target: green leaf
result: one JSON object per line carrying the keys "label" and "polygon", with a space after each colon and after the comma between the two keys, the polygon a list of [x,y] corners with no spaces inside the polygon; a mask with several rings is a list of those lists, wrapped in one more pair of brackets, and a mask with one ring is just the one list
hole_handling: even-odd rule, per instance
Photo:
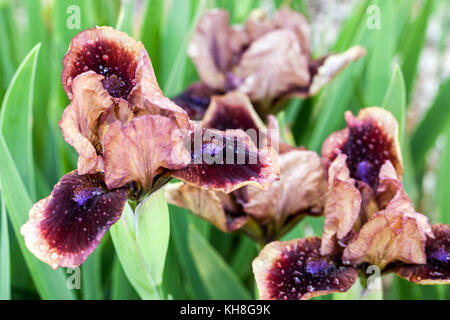
{"label": "green leaf", "polygon": [[116,256],[113,262],[112,280],[111,289],[111,300],[127,300],[138,299],[139,297],[130,283],[127,277],[124,272],[119,260]]}
{"label": "green leaf", "polygon": [[0,262],[1,260],[0,269],[0,300],[9,300],[11,297],[11,284],[10,255],[8,227],[8,222],[6,209],[5,202],[2,198],[1,204],[0,221]]}
{"label": "green leaf", "polygon": [[33,93],[37,57],[39,52],[40,44],[37,44],[30,52],[19,67],[12,80],[3,101],[0,116],[0,130],[6,142],[18,169],[32,199],[35,199],[35,183],[32,138]]}
{"label": "green leaf", "polygon": [[116,29],[125,32],[132,37],[133,33],[133,22],[134,22],[133,18],[134,2],[130,0],[123,0],[119,14],[119,17],[116,25]]}
{"label": "green leaf", "polygon": [[20,232],[20,228],[27,220],[28,212],[32,205],[30,198],[22,181],[20,175],[6,144],[4,138],[0,134],[0,182],[3,199],[6,203],[7,210],[20,248],[37,290],[42,299],[74,299],[74,294],[66,286],[66,279],[62,270],[54,271],[49,266],[35,258],[28,250],[25,245],[23,237]]}
{"label": "green leaf", "polygon": [[425,115],[416,128],[411,138],[412,159],[414,159],[415,167],[419,170],[424,164],[425,158],[428,152],[434,145],[437,138],[446,128],[450,122],[450,78],[448,78],[440,87],[437,95],[432,105],[428,110]]}
{"label": "green leaf", "polygon": [[446,141],[444,148],[442,151],[440,159],[440,165],[437,177],[436,194],[437,194],[438,202],[439,217],[438,222],[447,224],[450,223],[450,196],[449,198],[450,190],[450,130],[450,124],[447,128],[445,137]]}
{"label": "green leaf", "polygon": [[101,244],[88,258],[81,267],[82,294],[83,300],[99,300],[103,299],[103,295],[101,279]]}
{"label": "green leaf", "polygon": [[386,92],[382,106],[385,109],[391,112],[398,122],[399,124],[399,134],[400,144],[403,146],[405,131],[406,105],[405,85],[402,73],[400,67],[396,64],[395,64],[388,88]]}
{"label": "green leaf", "polygon": [[239,300],[250,299],[250,295],[241,282],[238,277],[217,252],[210,245],[192,225],[188,229],[188,241],[189,249],[193,257],[203,283],[211,299],[232,299]]}
{"label": "green leaf", "polygon": [[167,205],[164,195],[164,190],[161,190],[151,195],[136,208],[136,212],[134,216],[130,206],[126,205],[121,219],[110,229],[113,242],[120,261],[125,273],[139,295],[144,299],[161,299],[160,287],[169,238],[170,230]]}

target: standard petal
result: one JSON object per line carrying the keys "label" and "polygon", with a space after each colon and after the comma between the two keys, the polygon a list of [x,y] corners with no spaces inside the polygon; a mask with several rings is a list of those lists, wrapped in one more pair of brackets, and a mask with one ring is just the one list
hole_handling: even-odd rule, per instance
{"label": "standard petal", "polygon": [[346,236],[349,235],[358,219],[361,210],[362,198],[360,192],[355,186],[355,181],[350,177],[350,173],[346,164],[346,156],[341,153],[334,161],[329,168],[329,190],[325,206],[325,219],[322,240],[321,252],[323,255],[338,254],[339,250],[338,244],[343,241]]}
{"label": "standard petal", "polygon": [[255,146],[250,137],[240,130],[228,130],[224,132],[212,129],[197,129],[192,133],[190,142],[191,150],[191,163],[184,168],[177,170],[169,170],[166,174],[201,188],[220,191],[227,193],[247,185],[253,185],[267,190],[279,176],[279,167],[278,158],[274,150],[269,147],[258,150]]}
{"label": "standard petal", "polygon": [[73,81],[72,87],[73,99],[70,104],[65,110],[59,124],[61,130],[65,141],[75,148],[78,154],[78,170],[79,174],[94,173],[101,170],[102,164],[100,155],[102,150],[98,134],[99,124],[99,120],[103,113],[112,107],[114,103],[110,96],[100,83],[103,76],[90,71],[77,76]]}
{"label": "standard petal", "polygon": [[248,41],[247,35],[229,26],[229,15],[227,11],[223,10],[213,9],[204,14],[199,20],[188,48],[188,55],[193,61],[199,74],[200,78],[206,85],[212,89],[221,91],[225,90],[227,80],[226,75],[236,61],[235,60]]}
{"label": "standard petal", "polygon": [[364,224],[356,238],[351,241],[345,249],[342,258],[344,262],[352,264],[359,264],[365,262],[379,266],[382,269],[390,263],[398,261],[415,264],[422,264],[426,262],[425,248],[426,238],[426,234],[423,230],[420,222],[424,216],[418,213],[406,215],[402,212],[391,208],[375,214]]}
{"label": "standard petal", "polygon": [[375,191],[379,182],[379,175],[382,165],[389,160],[393,165],[399,178],[403,172],[403,166],[398,137],[398,123],[391,113],[379,107],[369,107],[361,110],[356,118],[348,110],[345,114],[348,128],[331,135],[325,142],[323,146],[322,153],[324,160],[324,164],[331,163],[336,155],[342,153],[347,154],[347,165],[350,170],[351,177],[367,184]]}
{"label": "standard petal", "polygon": [[319,250],[321,243],[320,238],[314,237],[294,240],[284,242],[276,241],[266,245],[252,264],[254,274],[261,299],[268,300],[291,300],[308,299],[317,296],[324,295],[336,292],[344,292],[348,290],[356,280],[358,274],[356,269],[350,266],[344,266],[339,258],[331,256],[325,257],[320,255]]}
{"label": "standard petal", "polygon": [[173,183],[166,186],[166,193],[167,201],[174,205],[185,208],[201,218],[206,220],[224,232],[231,232],[239,229],[247,222],[248,217],[244,215],[240,207],[234,201],[231,194],[227,194],[218,191],[216,192],[202,189],[183,183]]}
{"label": "standard petal", "polygon": [[425,249],[426,253],[426,264],[418,265],[403,265],[397,266],[393,269],[399,276],[417,284],[450,284],[450,225],[438,224],[432,226],[432,230],[434,234],[435,238],[428,238]]}
{"label": "standard petal", "polygon": [[119,121],[112,123],[104,136],[105,179],[106,185],[110,188],[117,188],[131,182],[137,182],[146,192],[151,190],[153,179],[157,173],[161,173],[162,168],[173,169],[178,169],[183,167],[190,162],[190,152],[184,147],[183,135],[176,123],[171,119],[157,115],[145,115],[133,119],[128,125],[124,125]]}
{"label": "standard petal", "polygon": [[263,111],[270,107],[273,101],[279,96],[294,87],[304,87],[308,85],[310,80],[310,76],[308,66],[308,56],[302,51],[298,41],[294,32],[286,29],[281,29],[270,32],[251,43],[250,47],[245,51],[240,60],[238,65],[233,69],[233,74],[242,80],[242,84],[237,89],[247,94],[254,103],[258,103],[262,109],[258,111],[263,114],[267,112]]}
{"label": "standard petal", "polygon": [[135,84],[136,70],[141,59],[149,59],[144,47],[141,42],[135,41],[125,33],[114,29],[110,27],[95,27],[81,32],[72,39],[69,49],[63,60],[62,81],[63,87],[71,101],[73,97],[72,88],[75,77],[87,71],[92,71],[105,77],[102,81],[104,87],[112,97],[126,98],[133,88]]}
{"label": "standard petal", "polygon": [[102,175],[98,173],[94,175],[79,175],[75,171],[63,176],[54,188],[50,196],[34,204],[29,213],[29,220],[22,226],[21,231],[25,238],[25,243],[27,247],[35,256],[55,269],[59,267],[75,267],[81,265],[95,249],[103,236],[110,226],[119,219],[126,201],[128,192],[126,188],[108,190],[104,184]]}
{"label": "standard petal", "polygon": [[261,224],[273,223],[276,229],[281,229],[288,219],[297,219],[306,215],[312,215],[316,216],[322,214],[327,190],[326,182],[320,158],[315,152],[295,149],[280,155],[280,180],[274,182],[270,189],[266,191],[250,186],[245,188],[246,198],[249,200],[242,203],[244,211],[253,217]]}

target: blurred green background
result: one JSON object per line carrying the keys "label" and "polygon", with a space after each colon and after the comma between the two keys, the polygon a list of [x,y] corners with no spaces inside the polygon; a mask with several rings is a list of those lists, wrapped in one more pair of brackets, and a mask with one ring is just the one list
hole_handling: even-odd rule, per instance
{"label": "blurred green background", "polygon": [[[145,283],[136,284],[139,275],[131,282],[124,271],[109,232],[100,246],[81,268],[81,289],[68,290],[66,284],[76,270],[54,271],[34,258],[25,248],[18,229],[25,222],[32,203],[48,195],[59,178],[76,167],[76,155],[73,149],[63,141],[58,125],[62,112],[69,102],[60,83],[61,61],[73,36],[82,30],[98,25],[110,25],[122,30],[143,42],[151,57],[159,84],[167,96],[174,96],[199,78],[193,65],[185,53],[197,18],[207,9],[217,7],[229,9],[233,23],[243,22],[252,9],[260,7],[273,11],[285,4],[305,14],[312,24],[313,36],[313,56],[317,57],[329,52],[340,52],[358,43],[369,51],[365,59],[353,64],[316,97],[305,100],[294,99],[278,117],[282,125],[291,130],[286,139],[319,152],[323,141],[331,132],[344,127],[344,111],[376,105],[389,109],[400,121],[406,190],[415,202],[417,211],[426,213],[432,222],[450,223],[450,38],[450,2],[445,0],[318,1],[314,0],[149,0],[145,1],[93,0],[0,0],[0,132],[0,172],[1,194],[0,245],[0,299],[135,299],[152,297],[170,299],[247,299],[256,297],[251,262],[258,252],[251,240],[240,234],[225,234],[182,209],[169,206],[170,238],[157,296],[146,295]],[[387,274],[383,279],[383,299],[450,299],[450,289],[443,286],[417,286]],[[307,218],[284,237],[288,239],[321,234],[323,218]],[[357,288],[346,294],[336,294],[316,299],[344,299],[359,298]],[[369,28],[368,21],[379,9],[380,29]]]}

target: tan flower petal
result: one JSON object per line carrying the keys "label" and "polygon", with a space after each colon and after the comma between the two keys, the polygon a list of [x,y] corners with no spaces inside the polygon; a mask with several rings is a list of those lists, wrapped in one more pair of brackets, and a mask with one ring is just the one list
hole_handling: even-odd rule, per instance
{"label": "tan flower petal", "polygon": [[134,119],[127,125],[123,126],[120,121],[112,123],[104,138],[105,176],[105,181],[108,188],[114,188],[122,186],[133,181],[139,183],[144,190],[149,191],[152,185],[153,178],[162,168],[173,169],[177,169],[185,167],[190,161],[190,155],[188,151],[184,146],[183,137],[174,121],[168,118],[156,115],[145,115]]}
{"label": "tan flower petal", "polygon": [[[308,96],[312,96],[317,94],[321,89],[329,83],[343,70],[351,63],[358,60],[366,55],[366,51],[363,47],[359,46],[355,46],[342,53],[338,54],[331,54],[324,58],[317,60],[321,62],[320,63],[315,74],[312,77],[312,82],[309,88]],[[314,62],[311,63],[314,65]]]}
{"label": "tan flower petal", "polygon": [[76,267],[82,264],[95,249],[105,233],[120,217],[127,198],[127,188],[108,190],[104,184],[102,175],[98,173],[94,175],[78,175],[76,170],[63,176],[53,190],[50,196],[34,204],[29,213],[29,219],[21,228],[21,232],[24,237],[27,248],[39,259],[48,264],[54,269],[61,267]]}
{"label": "tan flower petal", "polygon": [[102,87],[101,80],[103,76],[91,72],[87,72],[80,75],[75,78],[72,85],[73,99],[64,112],[59,125],[66,142],[73,146],[79,155],[78,162],[78,169],[80,174],[95,173],[101,166],[99,162],[101,161],[98,155],[102,151],[98,134],[99,119],[105,111],[112,107],[114,103],[107,91]]}
{"label": "tan flower petal", "polygon": [[201,218],[206,220],[215,226],[220,230],[224,232],[231,232],[241,228],[247,221],[248,217],[242,214],[239,207],[231,198],[232,196],[224,193],[201,189],[184,183],[173,183],[166,186],[166,197],[168,202],[174,205],[185,208]]}
{"label": "tan flower petal", "polygon": [[420,225],[421,215],[417,213],[405,215],[403,212],[389,209],[374,214],[363,226],[355,239],[351,241],[345,249],[342,258],[344,262],[352,264],[358,264],[364,262],[377,265],[382,269],[392,262],[401,261],[405,263],[422,264],[426,262],[425,248],[426,236],[422,230]]}
{"label": "tan flower petal", "polygon": [[170,170],[164,174],[183,180],[188,183],[204,189],[210,189],[227,193],[247,185],[253,185],[267,190],[279,176],[279,167],[278,158],[274,150],[270,147],[259,149],[256,148],[250,137],[241,130],[228,130],[224,132],[212,129],[194,130],[191,136],[191,162],[187,167],[177,170]]}
{"label": "tan flower petal", "polygon": [[358,275],[357,270],[350,266],[344,266],[338,257],[329,256],[325,257],[320,255],[319,250],[321,243],[320,238],[312,237],[311,238],[299,239],[284,242],[276,241],[266,245],[252,264],[256,282],[259,291],[260,299],[267,300],[294,300],[307,299],[336,292],[344,292],[348,290],[356,280]]}
{"label": "tan flower petal", "polygon": [[227,11],[223,10],[214,9],[209,11],[200,18],[197,25],[188,48],[188,54],[195,64],[201,80],[211,88],[217,90],[224,90],[226,86],[226,74],[234,63],[236,57],[243,47],[248,41],[246,34],[236,30],[229,26],[229,15]]}
{"label": "tan flower petal", "polygon": [[322,239],[321,254],[325,255],[334,254],[338,254],[339,249],[337,244],[345,238],[351,231],[357,221],[361,209],[362,199],[360,192],[355,186],[355,181],[350,177],[350,173],[346,164],[347,157],[342,153],[334,160],[329,169],[329,188],[328,195],[325,206],[325,219]]}
{"label": "tan flower petal", "polygon": [[270,189],[265,191],[250,186],[246,188],[246,195],[248,202],[243,203],[243,210],[262,224],[273,222],[276,228],[281,228],[288,219],[298,215],[320,215],[324,205],[327,187],[319,156],[315,152],[296,149],[280,155],[280,180],[274,182]]}
{"label": "tan flower petal", "polygon": [[303,87],[309,85],[310,77],[308,67],[308,56],[302,51],[298,41],[294,32],[283,29],[270,32],[251,43],[250,47],[244,52],[238,64],[233,70],[233,74],[242,80],[242,84],[237,88],[241,91],[247,94],[253,102],[258,102],[264,108],[268,108],[274,100],[281,94],[286,92],[293,87]]}
{"label": "tan flower petal", "polygon": [[401,277],[418,284],[430,285],[435,284],[450,284],[450,225],[438,224],[432,226],[432,230],[436,238],[428,238],[427,240],[425,249],[427,258],[426,259],[426,264],[416,265],[400,265],[395,267],[394,271]]}

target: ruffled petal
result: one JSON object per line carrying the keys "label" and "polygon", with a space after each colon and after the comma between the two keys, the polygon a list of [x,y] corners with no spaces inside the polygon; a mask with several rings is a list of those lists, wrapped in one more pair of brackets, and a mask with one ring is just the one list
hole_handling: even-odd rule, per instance
{"label": "ruffled petal", "polygon": [[76,171],[65,175],[54,188],[50,196],[34,204],[29,213],[29,220],[22,226],[21,231],[25,238],[25,243],[27,247],[35,256],[55,269],[59,267],[75,267],[81,265],[95,249],[109,227],[119,219],[126,201],[128,192],[126,188],[108,190],[104,184],[102,175],[98,173],[94,175],[78,175]]}
{"label": "ruffled petal", "polygon": [[416,265],[400,265],[395,267],[394,270],[399,276],[417,284],[450,284],[450,225],[437,224],[432,226],[432,230],[434,234],[435,238],[428,238],[425,249],[426,253],[426,264]]}
{"label": "ruffled petal", "polygon": [[321,253],[324,255],[334,254],[338,254],[340,250],[338,244],[343,242],[345,238],[349,235],[358,219],[361,210],[362,198],[358,188],[355,187],[355,181],[350,177],[350,173],[346,164],[346,155],[340,154],[333,162],[329,168],[329,190],[325,208],[325,219],[322,237]]}
{"label": "ruffled petal", "polygon": [[137,182],[146,192],[151,190],[153,179],[157,173],[161,173],[162,168],[173,169],[180,169],[187,165],[190,161],[190,153],[185,147],[182,133],[174,121],[168,118],[157,115],[145,115],[133,119],[128,125],[124,125],[119,121],[112,123],[105,135],[104,139],[105,181],[108,188],[117,188],[131,182]]}
{"label": "ruffled petal", "polygon": [[75,148],[78,154],[78,171],[80,175],[96,172],[102,170],[102,160],[100,156],[102,149],[98,134],[99,120],[103,113],[112,107],[114,103],[110,96],[100,83],[103,76],[90,71],[77,76],[73,81],[71,89],[73,93],[73,99],[70,104],[65,110],[59,124],[61,130],[65,141]]}
{"label": "ruffled petal", "polygon": [[168,202],[172,204],[189,210],[193,213],[201,218],[206,220],[215,226],[220,230],[224,232],[231,232],[239,229],[248,221],[248,216],[244,215],[241,209],[234,201],[231,194],[226,194],[219,191],[216,192],[202,189],[183,183],[171,183],[166,188],[166,197]]}
{"label": "ruffled petal", "polygon": [[401,211],[397,211],[393,208],[388,209],[374,214],[363,226],[355,239],[351,241],[345,249],[342,258],[344,262],[352,264],[358,264],[365,262],[379,266],[382,269],[392,262],[401,261],[405,263],[422,264],[426,262],[425,248],[426,238],[426,233],[422,230],[420,221],[425,217],[418,213],[413,213],[406,215]]}
{"label": "ruffled petal", "polygon": [[224,132],[212,129],[196,129],[191,135],[190,146],[192,162],[184,168],[177,170],[169,170],[166,174],[184,181],[188,183],[204,189],[210,189],[227,193],[247,185],[253,185],[267,190],[279,176],[279,167],[278,158],[274,150],[269,147],[258,150],[255,146],[250,137],[240,130],[228,130]]}
{"label": "ruffled petal", "polygon": [[191,85],[183,92],[172,99],[173,102],[186,111],[189,116],[190,120],[202,120],[205,113],[210,103],[212,95],[219,94],[219,92],[212,90],[205,84],[201,82],[198,82]]}
{"label": "ruffled petal", "polygon": [[329,256],[325,257],[320,255],[319,250],[321,243],[320,238],[314,237],[294,240],[284,242],[276,241],[266,245],[252,264],[254,274],[261,299],[268,300],[291,300],[308,299],[317,296],[324,295],[336,292],[344,292],[348,290],[356,280],[358,274],[356,269],[350,266],[344,266],[338,257]]}

